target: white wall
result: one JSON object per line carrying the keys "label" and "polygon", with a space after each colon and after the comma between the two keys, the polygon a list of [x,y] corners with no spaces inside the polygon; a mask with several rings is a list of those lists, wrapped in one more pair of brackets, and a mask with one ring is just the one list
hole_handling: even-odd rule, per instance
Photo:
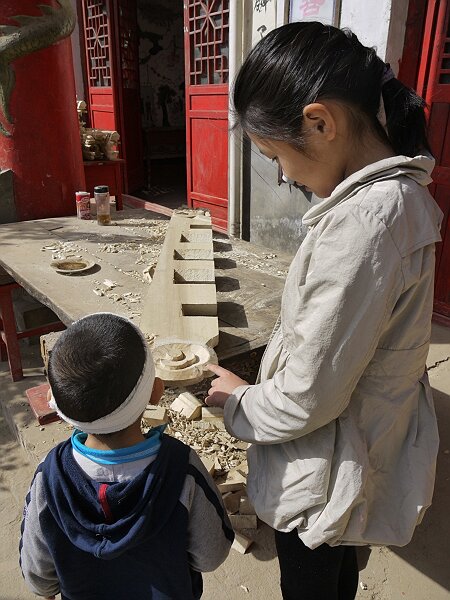
{"label": "white wall", "polygon": [[367,46],[374,46],[377,50],[378,55],[384,60],[391,63],[391,67],[397,73],[400,59],[402,55],[408,6],[408,0],[342,0],[341,9],[340,27],[348,27],[356,34],[361,42]]}

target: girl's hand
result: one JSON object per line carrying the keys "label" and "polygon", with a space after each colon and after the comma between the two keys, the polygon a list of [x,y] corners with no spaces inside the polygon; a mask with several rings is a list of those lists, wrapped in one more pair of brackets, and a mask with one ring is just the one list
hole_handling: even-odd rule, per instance
{"label": "girl's hand", "polygon": [[234,390],[237,387],[241,385],[248,385],[248,382],[229,371],[219,366],[209,364],[205,367],[219,377],[215,379],[211,382],[211,387],[208,392],[208,396],[206,399],[206,404],[210,406],[214,406],[223,408],[229,396]]}

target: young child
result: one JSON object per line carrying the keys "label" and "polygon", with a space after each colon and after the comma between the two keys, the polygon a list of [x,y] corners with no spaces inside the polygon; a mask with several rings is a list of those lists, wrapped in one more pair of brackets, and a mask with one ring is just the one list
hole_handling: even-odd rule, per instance
{"label": "young child", "polygon": [[24,577],[31,590],[38,595],[51,597],[60,592],[64,600],[123,600],[151,598],[155,600],[196,600],[202,596],[202,572],[215,570],[228,556],[234,535],[215,484],[195,452],[179,441],[163,433],[164,427],[153,428],[145,437],[140,430],[141,417],[147,403],[157,404],[163,392],[162,382],[155,375],[153,360],[145,340],[137,327],[126,319],[112,314],[102,313],[88,316],[76,322],[63,333],[55,345],[49,361],[48,375],[52,393],[52,403],[61,418],[76,428],[71,438],[55,447],[38,467],[26,499],[20,547],[20,560]]}
{"label": "young child", "polygon": [[432,498],[438,442],[436,420],[425,365],[430,338],[435,250],[442,214],[427,190],[434,162],[428,154],[423,101],[403,85],[371,48],[364,47],[352,33],[314,22],[290,24],[270,32],[247,56],[234,85],[234,104],[239,123],[262,154],[279,162],[285,176],[325,199],[308,210],[302,221],[310,228],[290,267],[282,300],[281,316],[264,355],[257,384],[252,386],[221,367],[210,367],[219,377],[213,381],[207,404],[225,407],[225,423],[230,434],[253,444],[248,451],[249,467],[248,492],[259,517],[275,529],[284,600],[349,600],[355,597],[358,578],[355,545],[407,545]]}

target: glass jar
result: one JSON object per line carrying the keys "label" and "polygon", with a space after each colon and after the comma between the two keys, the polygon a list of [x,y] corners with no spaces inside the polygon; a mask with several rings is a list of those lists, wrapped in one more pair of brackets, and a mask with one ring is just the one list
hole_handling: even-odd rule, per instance
{"label": "glass jar", "polygon": [[96,207],[97,217],[97,223],[100,225],[109,225],[111,222],[109,187],[104,185],[94,186],[94,194]]}

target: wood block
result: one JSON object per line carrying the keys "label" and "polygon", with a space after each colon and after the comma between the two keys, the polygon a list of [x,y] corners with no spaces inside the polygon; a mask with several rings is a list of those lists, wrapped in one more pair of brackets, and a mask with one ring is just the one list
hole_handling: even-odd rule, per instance
{"label": "wood block", "polygon": [[238,510],[241,515],[254,515],[256,514],[253,506],[249,499],[246,495],[242,495],[240,499],[239,509]]}
{"label": "wood block", "polygon": [[241,499],[241,491],[237,491],[235,492],[228,492],[223,495],[222,498],[223,501],[228,514],[232,515],[238,512],[239,510]]}
{"label": "wood block", "polygon": [[237,533],[236,532],[234,541],[232,545],[232,548],[242,554],[245,554],[246,552],[253,542],[254,541],[241,534],[242,533]]}
{"label": "wood block", "polygon": [[196,419],[200,417],[202,413],[202,402],[199,400],[192,394],[188,392],[183,392],[173,401],[170,407],[174,411],[179,413],[186,417],[187,420],[192,420]]}
{"label": "wood block", "polygon": [[240,473],[245,477],[247,477],[248,473],[248,464],[246,460],[245,460],[236,467],[236,470]]}
{"label": "wood block", "polygon": [[211,216],[201,215],[192,211],[180,212],[174,211],[167,231],[166,236],[143,309],[140,326],[144,333],[152,334],[159,338],[170,338],[193,341],[213,347],[218,343],[219,337],[215,275],[213,252]]}
{"label": "wood block", "polygon": [[213,421],[217,419],[221,419],[222,421],[224,412],[222,408],[218,407],[203,407],[201,411],[201,417],[203,421]]}
{"label": "wood block", "polygon": [[168,423],[169,420],[166,408],[159,406],[155,406],[149,405],[144,412],[142,419],[144,426],[149,427],[156,427]]}
{"label": "wood block", "polygon": [[205,457],[201,456],[200,458],[206,469],[211,476],[214,476],[215,469],[214,464],[214,459],[213,459],[209,457]]}
{"label": "wood block", "polygon": [[26,394],[30,407],[38,422],[42,425],[61,420],[56,411],[48,407],[48,392],[50,388],[49,384],[46,383],[41,385],[30,388],[26,390]]}
{"label": "wood block", "polygon": [[62,332],[51,332],[51,333],[44,335],[40,337],[40,346],[41,356],[43,360],[46,372],[48,368],[48,360],[53,348]]}
{"label": "wood block", "polygon": [[233,514],[229,516],[231,524],[235,530],[248,529],[257,529],[257,519],[256,515],[249,515]]}
{"label": "wood block", "polygon": [[242,490],[246,482],[246,478],[242,474],[235,470],[229,471],[226,475],[215,481],[219,490],[222,493],[235,491]]}

